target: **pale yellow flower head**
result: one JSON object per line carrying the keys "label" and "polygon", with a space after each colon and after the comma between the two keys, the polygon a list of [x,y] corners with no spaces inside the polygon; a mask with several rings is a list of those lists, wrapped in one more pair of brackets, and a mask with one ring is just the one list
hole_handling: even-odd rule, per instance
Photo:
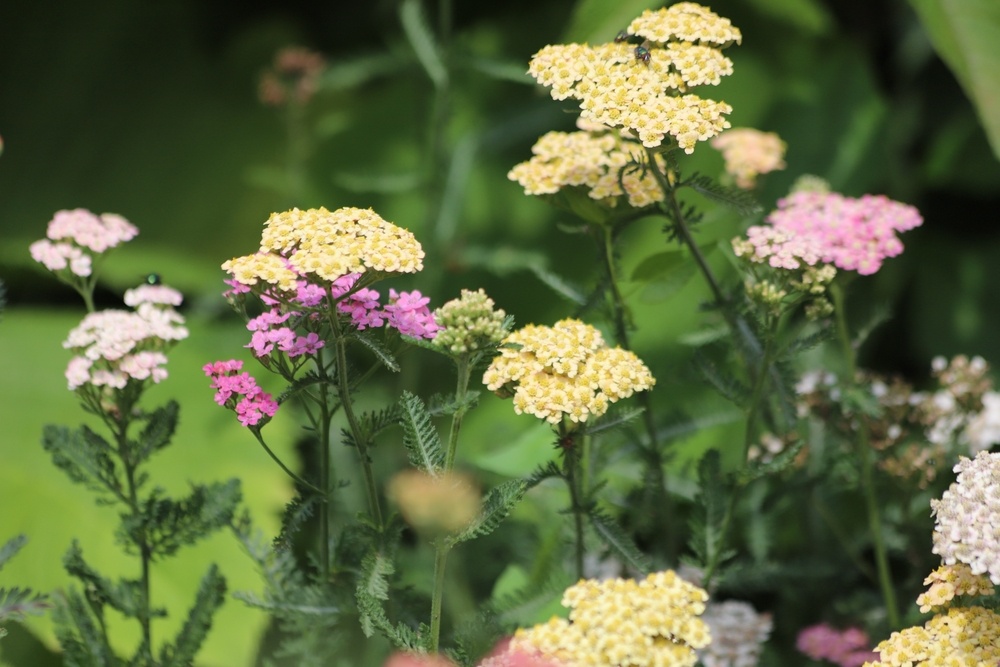
{"label": "pale yellow flower head", "polygon": [[627,31],[628,39],[595,46],[576,44],[546,46],[532,57],[528,72],[541,84],[551,88],[551,96],[557,100],[572,98],[580,101],[581,119],[629,131],[646,147],[657,147],[670,135],[686,153],[692,153],[697,142],[709,139],[730,126],[725,116],[732,112],[730,105],[687,93],[689,88],[702,85],[718,85],[722,77],[733,73],[732,63],[720,49],[741,40],[740,32],[729,21],[694,3],[685,2],[655,11],[649,10],[631,23]]}
{"label": "pale yellow flower head", "polygon": [[[508,174],[508,178],[522,184],[527,195],[543,195],[554,194],[567,187],[581,187],[586,189],[589,197],[613,208],[624,195],[629,205],[635,208],[649,206],[662,199],[662,191],[651,172],[640,165],[645,153],[636,143],[623,140],[620,132],[605,125],[580,120],[581,132],[550,132],[542,136],[532,148],[533,158],[515,166]],[[663,158],[657,155],[660,170],[666,168]]]}
{"label": "pale yellow flower head", "polygon": [[262,235],[259,253],[227,261],[222,268],[231,273],[237,282],[250,286],[262,281],[278,286],[282,290],[294,289],[295,279],[299,277],[329,282],[348,274],[372,271],[383,273],[413,273],[422,269],[423,250],[411,232],[386,221],[371,210],[347,207],[332,211],[322,208],[302,210],[296,208],[280,213],[273,213],[266,223]]}
{"label": "pale yellow flower head", "polygon": [[989,666],[1000,664],[1000,615],[993,611],[980,607],[950,608],[934,617],[923,626],[910,627],[895,633],[874,648],[881,655],[878,661],[865,663],[865,667],[950,667],[954,665]]}
{"label": "pale yellow flower head", "polygon": [[598,329],[577,320],[565,319],[552,326],[529,325],[509,335],[503,342],[519,345],[503,348],[484,374],[483,381],[490,390],[513,396],[515,412],[530,414],[555,425],[567,417],[573,422],[584,422],[589,418],[602,416],[611,404],[636,392],[651,389],[656,382],[647,367],[634,353],[618,348],[608,348]]}
{"label": "pale yellow flower head", "polygon": [[785,168],[784,156],[787,146],[776,133],[763,132],[750,128],[735,128],[726,131],[710,140],[711,146],[721,152],[724,160],[726,172],[734,178],[737,186],[744,189],[749,189],[755,186],[757,176]]}
{"label": "pale yellow flower head", "polygon": [[698,617],[704,610],[708,594],[702,589],[681,579],[671,570],[651,574],[641,581],[629,579],[582,580],[565,591],[562,604],[570,609],[568,619],[555,617],[546,623],[517,631],[510,645],[510,650],[537,654],[560,665],[623,665],[675,667],[692,667],[697,660],[696,650],[707,646],[711,640],[708,626]]}
{"label": "pale yellow flower head", "polygon": [[940,609],[949,605],[956,596],[994,595],[994,586],[987,576],[974,574],[969,566],[963,563],[958,563],[951,565],[942,565],[925,578],[923,583],[930,587],[916,599],[922,613]]}

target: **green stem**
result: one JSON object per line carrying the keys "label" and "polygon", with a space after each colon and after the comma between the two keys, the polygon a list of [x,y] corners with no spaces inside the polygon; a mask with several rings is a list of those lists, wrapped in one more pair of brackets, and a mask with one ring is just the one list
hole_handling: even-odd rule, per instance
{"label": "green stem", "polygon": [[[463,354],[455,360],[457,378],[456,382],[455,403],[459,406],[453,414],[448,438],[444,470],[446,475],[453,470],[457,449],[458,438],[464,414],[471,371],[468,355]],[[445,580],[447,559],[452,546],[448,540],[439,539],[435,548],[435,563],[433,579],[431,614],[431,652],[437,652],[439,647],[442,616],[443,595]]]}
{"label": "green stem", "polygon": [[[150,545],[144,530],[140,530],[135,538],[141,562],[140,589],[140,609],[136,612],[136,617],[141,627],[142,639],[139,650],[147,664],[153,665],[151,624],[150,581],[150,564],[152,556]],[[139,503],[136,479],[136,462],[132,460],[127,435],[127,423],[119,422],[118,426],[114,429],[119,456],[124,470],[128,496],[127,504],[132,518],[142,525],[142,511]]]}
{"label": "green stem", "polygon": [[[574,559],[577,579],[582,579],[584,575],[584,555],[585,551],[584,538],[584,508],[581,502],[581,491],[579,487],[579,479],[578,468],[579,458],[578,443],[573,435],[569,435],[569,443],[563,446],[564,452],[564,464],[563,475],[569,490],[571,501],[571,509],[574,519],[575,538]],[[565,439],[567,435],[561,425],[560,430],[561,440]]]}
{"label": "green stem", "polygon": [[[861,468],[861,478],[862,492],[866,505],[868,522],[874,547],[877,573],[889,624],[893,630],[900,628],[900,619],[887,552],[884,541],[878,502],[874,486],[874,469],[868,425],[864,418],[860,417],[857,421],[857,443]],[[831,284],[829,289],[834,301],[838,335],[840,339],[846,363],[848,376],[845,382],[852,386],[856,383],[857,366],[856,353],[850,337],[846,316],[844,291],[837,282]]]}
{"label": "green stem", "polygon": [[347,340],[336,325],[336,316],[334,316],[337,360],[337,383],[339,398],[357,447],[362,468],[369,507],[369,513],[380,529],[384,526],[378,494],[377,486],[368,449],[368,442],[364,435],[353,409],[350,393],[346,352]]}
{"label": "green stem", "polygon": [[439,649],[441,629],[443,594],[447,560],[451,547],[447,540],[440,539],[435,547],[434,584],[432,599],[430,626],[431,637],[430,642],[430,651],[435,654]]}
{"label": "green stem", "polygon": [[299,485],[323,496],[325,494],[321,489],[302,478],[287,467],[284,463],[265,442],[259,430],[260,429],[250,429],[251,432],[265,451],[280,468],[294,481]]}

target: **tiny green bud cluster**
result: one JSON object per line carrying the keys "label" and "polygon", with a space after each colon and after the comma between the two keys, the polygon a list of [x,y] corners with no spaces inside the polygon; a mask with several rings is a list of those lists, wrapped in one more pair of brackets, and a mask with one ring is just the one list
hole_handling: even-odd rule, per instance
{"label": "tiny green bud cluster", "polygon": [[475,292],[463,289],[460,298],[449,301],[434,312],[435,321],[442,327],[434,340],[435,345],[455,355],[460,355],[495,347],[502,341],[506,334],[503,325],[506,315],[504,310],[495,308],[493,300],[488,297],[482,289]]}

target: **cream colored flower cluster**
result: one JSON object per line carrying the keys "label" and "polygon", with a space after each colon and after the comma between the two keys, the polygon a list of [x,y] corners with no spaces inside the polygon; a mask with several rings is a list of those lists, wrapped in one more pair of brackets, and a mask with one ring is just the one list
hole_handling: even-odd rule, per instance
{"label": "cream colored flower cluster", "polygon": [[[528,195],[554,194],[566,187],[579,186],[587,189],[589,197],[611,207],[616,206],[620,196],[627,195],[629,205],[636,208],[648,206],[662,199],[663,193],[651,172],[639,166],[644,156],[638,145],[624,141],[618,131],[603,125],[596,125],[593,130],[572,132],[550,132],[542,136],[532,148],[533,158],[515,166],[508,174],[508,178],[519,183]],[[661,157],[657,156],[661,169],[665,167]],[[583,127],[594,126],[589,123],[582,123]]]}
{"label": "cream colored flower cluster", "polygon": [[993,595],[994,587],[991,581],[986,577],[974,574],[969,567],[963,563],[958,563],[953,565],[942,565],[925,578],[923,583],[929,586],[928,590],[917,598],[917,603],[920,607],[920,611],[924,613],[947,606],[957,596]]}
{"label": "cream colored flower cluster", "polygon": [[421,270],[424,252],[412,233],[384,220],[371,210],[347,207],[332,211],[322,208],[302,210],[296,208],[272,215],[265,224],[259,253],[227,260],[222,266],[240,284],[250,286],[265,282],[285,291],[295,290],[296,280],[302,277],[331,282],[345,275],[370,271],[388,273],[413,273]]}
{"label": "cream colored flower cluster", "polygon": [[710,145],[721,152],[724,160],[726,172],[733,176],[738,187],[745,189],[753,188],[756,183],[756,176],[785,168],[784,156],[786,149],[786,145],[777,134],[749,128],[736,128],[725,131],[711,140]]}
{"label": "cream colored flower cluster", "polygon": [[973,459],[962,457],[953,470],[958,473],[957,479],[941,497],[930,502],[935,518],[935,527],[933,535],[933,552],[941,557],[944,564],[953,565],[960,562],[969,565],[973,574],[988,574],[993,584],[1000,585],[1000,494],[996,493],[1000,485],[1000,454],[982,451]]}
{"label": "cream colored flower cluster", "polygon": [[[553,100],[572,98],[580,100],[581,118],[631,131],[645,147],[659,147],[669,134],[686,153],[692,153],[697,142],[709,139],[730,126],[725,118],[733,109],[727,104],[686,93],[689,87],[719,84],[722,77],[733,73],[732,63],[720,50],[741,40],[741,34],[728,20],[695,3],[682,2],[656,11],[648,10],[630,24],[622,40],[594,46],[575,44],[546,46],[533,56],[528,71],[540,84],[550,87]],[[645,40],[638,46],[631,44],[637,40]]]}
{"label": "cream colored flower cluster", "polygon": [[874,662],[866,662],[864,667],[947,667],[958,666],[981,667],[994,666],[1000,663],[1000,615],[993,611],[980,607],[951,608],[945,613],[936,615],[923,626],[911,627],[895,633],[875,647],[881,658]]}
{"label": "cream colored flower cluster", "polygon": [[490,390],[513,396],[515,412],[530,414],[555,424],[567,417],[574,422],[584,422],[591,416],[598,417],[606,412],[610,404],[636,392],[651,389],[656,382],[646,365],[631,351],[607,347],[599,331],[593,327],[577,320],[565,319],[552,326],[529,325],[504,338],[505,345],[484,374],[483,381]]}
{"label": "cream colored flower cluster", "polygon": [[561,604],[570,608],[569,619],[555,617],[546,623],[517,631],[510,645],[510,650],[534,653],[559,665],[571,666],[594,665],[648,667],[692,667],[697,661],[696,651],[710,643],[709,627],[698,617],[704,610],[708,594],[702,589],[681,579],[671,570],[651,574],[641,581],[627,579],[583,580],[566,590]]}
{"label": "cream colored flower cluster", "polygon": [[440,327],[434,339],[434,345],[458,355],[494,347],[500,343],[504,336],[504,321],[507,314],[501,309],[496,309],[493,300],[488,297],[482,289],[475,292],[462,289],[460,298],[449,301],[434,312],[434,320]]}

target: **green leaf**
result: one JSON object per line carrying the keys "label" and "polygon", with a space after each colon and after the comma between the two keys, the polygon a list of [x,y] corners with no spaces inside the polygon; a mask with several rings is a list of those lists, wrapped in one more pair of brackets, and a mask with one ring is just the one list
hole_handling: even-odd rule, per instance
{"label": "green leaf", "polygon": [[176,637],[172,647],[165,645],[161,650],[161,661],[164,667],[184,667],[193,663],[195,657],[211,627],[213,616],[225,599],[226,581],[214,563],[202,578],[194,603],[182,628]]}
{"label": "green leaf", "polygon": [[148,423],[139,436],[138,443],[140,455],[138,460],[143,461],[152,453],[159,450],[168,445],[176,430],[179,416],[179,404],[172,400],[162,407],[155,410],[147,416]]}
{"label": "green leaf", "polygon": [[140,516],[124,516],[119,533],[126,545],[139,544],[144,535],[154,560],[173,554],[182,546],[193,544],[221,527],[229,525],[241,497],[239,480],[232,479],[225,483],[213,483],[209,485],[194,485],[191,492],[187,497],[177,501],[164,497],[162,489],[156,489],[140,505]]}
{"label": "green leaf", "polygon": [[354,331],[346,337],[350,340],[356,340],[375,354],[381,363],[388,369],[393,372],[399,372],[400,368],[394,356],[374,334],[369,331]]}
{"label": "green leaf", "polygon": [[445,454],[439,435],[430,418],[429,412],[420,398],[405,390],[399,402],[401,410],[401,420],[404,433],[403,442],[409,454],[409,460],[416,467],[432,475],[436,475],[444,468]]}
{"label": "green leaf", "polygon": [[0,549],[0,568],[23,548],[27,541],[26,535],[17,535],[6,542]]}
{"label": "green leaf", "polygon": [[83,597],[73,590],[66,592],[62,597],[58,598],[53,614],[55,629],[63,655],[64,663],[69,667],[106,667],[120,664],[107,642],[106,638],[95,623],[89,607]]}
{"label": "green leaf", "polygon": [[595,509],[588,513],[592,525],[598,537],[631,567],[644,574],[650,572],[652,567],[647,557],[638,548],[634,542],[611,516],[600,510]]}
{"label": "green leaf", "polygon": [[437,88],[447,87],[449,77],[447,68],[444,63],[436,43],[435,37],[428,25],[422,10],[420,0],[404,0],[399,11],[401,22],[408,41],[428,76]]}
{"label": "green leaf", "polygon": [[110,444],[99,435],[86,427],[71,432],[66,426],[46,425],[43,430],[42,446],[51,455],[54,465],[64,471],[71,480],[84,486],[99,496],[98,502],[105,502],[109,493],[119,498],[123,498],[122,484],[118,477],[115,461],[112,457],[113,450]]}
{"label": "green leaf", "polygon": [[644,285],[639,299],[644,303],[660,303],[668,299],[681,290],[698,272],[697,265],[688,253],[675,250],[654,253],[642,261],[633,271],[631,279]]}
{"label": "green leaf", "polygon": [[528,488],[526,480],[509,480],[492,488],[484,499],[482,511],[475,521],[460,533],[447,540],[453,545],[492,533],[510,513],[524,495]]}
{"label": "green leaf", "polygon": [[[63,558],[63,566],[70,575],[79,579],[83,586],[86,598],[92,609],[100,610],[106,605],[117,610],[129,618],[138,618],[144,608],[143,593],[139,580],[122,579],[115,583],[99,574],[84,560],[82,550],[78,542],[74,540]],[[153,616],[165,616],[165,612],[157,610]]]}
{"label": "green leaf", "polygon": [[749,399],[749,390],[744,383],[732,374],[730,370],[720,369],[702,350],[696,350],[692,358],[693,362],[705,381],[715,388],[721,395],[739,407],[745,407]]}
{"label": "green leaf", "polygon": [[752,193],[742,189],[723,186],[707,176],[695,176],[683,184],[715,202],[733,209],[746,218],[762,211],[762,207]]}
{"label": "green leaf", "polygon": [[725,528],[728,500],[732,492],[726,483],[721,471],[721,454],[716,448],[706,452],[699,463],[698,470],[700,489],[696,499],[696,505],[701,509],[700,513],[692,517],[690,548],[699,560],[699,566],[705,568],[711,564],[717,566],[731,555],[723,550],[726,537]]}
{"label": "green leaf", "polygon": [[1000,78],[996,75],[1000,68],[1000,4],[994,0],[910,0],[938,53],[952,71],[973,103],[990,142],[994,154],[1000,159]]}
{"label": "green leaf", "polygon": [[800,440],[787,447],[767,462],[756,461],[749,464],[737,474],[737,483],[743,486],[763,477],[780,473],[792,466],[797,456],[805,446],[805,440]]}
{"label": "green leaf", "polygon": [[419,633],[404,625],[393,625],[386,614],[384,604],[389,598],[389,578],[396,571],[391,559],[379,551],[372,551],[363,560],[356,590],[356,597],[362,630],[366,637],[372,637],[376,629],[383,633],[398,649],[421,651],[425,649],[422,638]]}

